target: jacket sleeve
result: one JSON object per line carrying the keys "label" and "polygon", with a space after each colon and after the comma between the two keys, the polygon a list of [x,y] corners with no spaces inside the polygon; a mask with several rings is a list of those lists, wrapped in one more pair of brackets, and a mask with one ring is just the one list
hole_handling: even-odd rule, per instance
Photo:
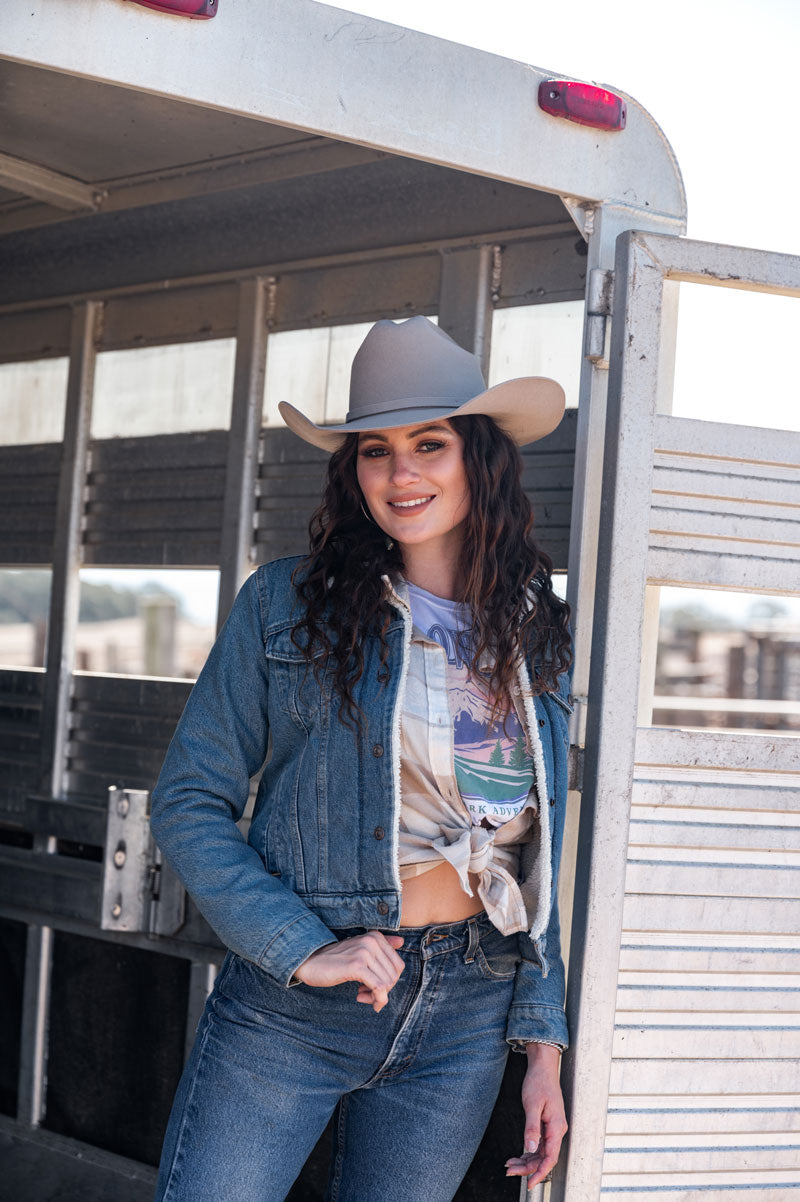
{"label": "jacket sleeve", "polygon": [[[564,1006],[565,996],[565,972],[560,945],[560,930],[557,899],[554,895],[548,927],[543,941],[541,956],[525,931],[518,936],[522,957],[517,968],[513,994],[507,1022],[506,1039],[515,1050],[524,1050],[521,1045],[528,1042],[541,1042],[555,1045],[563,1050],[569,1045],[569,1039]],[[547,970],[546,975],[543,969],[543,960]]]}
{"label": "jacket sleeve", "polygon": [[335,934],[289,889],[268,872],[256,849],[249,845],[236,825],[243,813],[249,793],[250,779],[265,762],[268,734],[268,664],[265,656],[257,571],[242,586],[191,693],[170,744],[151,798],[151,828],[154,838],[207,921],[227,947],[262,968],[281,984],[288,985],[296,968],[315,950],[336,940]]}
{"label": "jacket sleeve", "polygon": [[[561,952],[560,929],[558,906],[558,883],[559,857],[552,862],[552,901],[548,926],[542,939],[535,945],[524,931],[519,936],[521,958],[517,971],[507,1026],[507,1040],[514,1050],[523,1050],[526,1042],[544,1042],[564,1049],[570,1044],[565,1012],[565,969]],[[567,786],[567,763],[565,754],[562,762],[563,780],[554,783],[563,803],[556,809],[556,821],[560,828],[554,832],[552,847],[562,844]],[[564,701],[570,697],[573,669],[573,663],[558,679],[558,690]],[[569,632],[572,641],[572,628]]]}

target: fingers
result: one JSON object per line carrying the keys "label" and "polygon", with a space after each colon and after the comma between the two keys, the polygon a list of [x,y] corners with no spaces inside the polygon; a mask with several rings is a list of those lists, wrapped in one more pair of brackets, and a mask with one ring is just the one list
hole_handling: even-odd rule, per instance
{"label": "fingers", "polygon": [[364,936],[357,937],[351,941],[353,945],[354,960],[351,977],[360,983],[356,1000],[365,1004],[371,1004],[376,1013],[386,1006],[389,994],[406,966],[396,950],[404,944],[401,936],[385,936],[381,931],[370,931]]}

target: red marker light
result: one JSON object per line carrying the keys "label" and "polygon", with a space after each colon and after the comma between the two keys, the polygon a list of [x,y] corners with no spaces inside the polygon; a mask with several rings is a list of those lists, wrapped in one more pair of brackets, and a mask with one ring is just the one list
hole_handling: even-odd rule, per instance
{"label": "red marker light", "polygon": [[547,113],[590,127],[607,130],[623,130],[626,124],[626,105],[623,99],[612,92],[597,86],[579,82],[560,80],[546,80],[539,85],[538,96],[539,106]]}
{"label": "red marker light", "polygon": [[193,19],[212,19],[216,14],[219,0],[133,0],[133,2],[157,11],[177,15],[183,15]]}

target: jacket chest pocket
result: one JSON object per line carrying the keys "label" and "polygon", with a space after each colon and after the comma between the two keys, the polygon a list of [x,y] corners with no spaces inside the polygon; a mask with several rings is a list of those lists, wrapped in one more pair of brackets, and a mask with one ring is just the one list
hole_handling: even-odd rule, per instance
{"label": "jacket chest pocket", "polygon": [[291,638],[291,626],[269,633],[265,641],[265,654],[270,666],[270,682],[277,690],[282,707],[295,724],[307,732],[319,720],[322,710],[327,707],[331,686],[331,677],[317,657],[316,664],[308,661],[300,648],[295,645]]}

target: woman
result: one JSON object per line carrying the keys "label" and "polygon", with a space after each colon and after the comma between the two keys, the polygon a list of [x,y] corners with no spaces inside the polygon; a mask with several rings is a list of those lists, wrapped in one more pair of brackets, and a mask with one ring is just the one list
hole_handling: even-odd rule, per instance
{"label": "woman", "polygon": [[[317,427],[290,405],[281,404],[282,418],[303,438],[332,452],[323,502],[312,520],[310,556],[264,564],[244,584],[186,705],[152,797],[152,828],[158,843],[229,952],[210,996],[173,1107],[162,1155],[157,1198],[172,1202],[283,1200],[332,1113],[337,1118],[328,1197],[339,1202],[440,1202],[453,1197],[479,1143],[498,1093],[509,1045],[527,1054],[525,1151],[507,1162],[507,1173],[537,1184],[554,1165],[565,1128],[557,1061],[567,1039],[555,890],[565,807],[570,646],[567,605],[552,593],[549,560],[533,546],[517,447],[550,433],[563,415],[563,391],[552,381],[528,378],[486,389],[477,361],[424,317],[374,325],[354,359],[348,420],[338,427]],[[246,843],[238,828],[253,776],[263,764],[270,743]]]}

